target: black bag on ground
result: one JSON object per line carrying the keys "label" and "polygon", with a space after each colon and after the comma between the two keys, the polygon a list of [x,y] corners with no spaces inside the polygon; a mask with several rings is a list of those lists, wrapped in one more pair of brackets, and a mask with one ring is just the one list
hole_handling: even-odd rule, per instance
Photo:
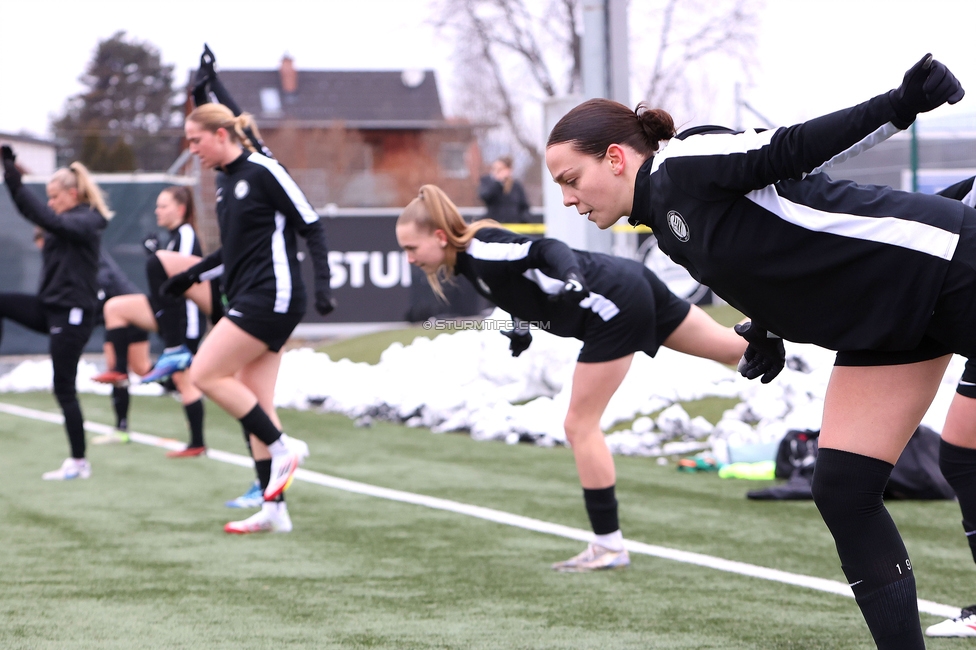
{"label": "black bag on ground", "polygon": [[[913,434],[895,465],[884,493],[884,499],[942,500],[955,498],[954,492],[945,480],[939,468],[939,444],[941,436],[928,427],[919,426]],[[789,479],[785,484],[747,492],[747,498],[754,500],[812,500],[812,478],[818,449],[819,431],[790,430],[784,437],[777,452],[775,476]]]}
{"label": "black bag on ground", "polygon": [[888,499],[940,500],[956,498],[954,492],[945,480],[939,468],[939,451],[941,436],[928,427],[920,426],[915,432],[895,465],[885,490],[884,497]]}
{"label": "black bag on ground", "polygon": [[776,457],[775,478],[790,478],[798,468],[808,471],[803,473],[811,473],[818,453],[818,444],[819,430],[789,430],[780,442]]}

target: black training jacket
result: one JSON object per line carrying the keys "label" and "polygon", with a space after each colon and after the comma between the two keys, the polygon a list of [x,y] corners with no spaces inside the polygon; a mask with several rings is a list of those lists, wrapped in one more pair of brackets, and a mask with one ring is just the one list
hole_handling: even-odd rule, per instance
{"label": "black training jacket", "polygon": [[175,229],[169,231],[169,240],[165,246],[165,250],[176,252],[183,255],[189,255],[202,256],[202,249],[196,233],[193,227],[187,223],[183,223]]}
{"label": "black training jacket", "polygon": [[59,215],[54,212],[26,187],[20,187],[13,197],[15,203],[22,214],[45,231],[45,240],[42,252],[42,275],[38,295],[44,305],[59,308],[80,308],[93,311],[98,308],[98,273],[101,236],[107,224],[107,220],[87,204],[81,204]]}
{"label": "black training jacket", "polygon": [[[602,254],[575,250],[558,240],[545,238],[534,240],[504,229],[487,227],[478,230],[465,250],[457,253],[454,273],[465,276],[480,294],[519,320],[549,322],[549,332],[561,336],[582,339],[587,325],[605,323],[618,316],[627,306],[632,289],[621,285],[621,278],[641,277],[643,269],[637,262]],[[581,277],[589,294],[577,304],[571,301],[554,301],[549,298],[560,291],[571,271]],[[630,274],[624,276],[622,270],[629,265]]]}
{"label": "black training jacket", "polygon": [[216,201],[222,248],[207,258],[222,261],[223,267],[222,285],[230,305],[247,305],[249,310],[267,314],[305,311],[306,299],[299,263],[296,233],[305,238],[314,268],[316,289],[328,291],[330,278],[325,235],[318,216],[294,181],[277,161],[258,153],[245,153],[217,173]]}
{"label": "black training jacket", "polygon": [[821,170],[891,134],[895,114],[886,93],[853,107],[786,128],[738,133],[717,127],[699,128],[677,136],[642,166],[637,175],[631,223],[651,226],[663,251],[714,292],[767,329],[787,339],[819,345],[834,350],[913,350],[924,334],[965,219],[976,219],[976,211],[958,201],[829,179]]}

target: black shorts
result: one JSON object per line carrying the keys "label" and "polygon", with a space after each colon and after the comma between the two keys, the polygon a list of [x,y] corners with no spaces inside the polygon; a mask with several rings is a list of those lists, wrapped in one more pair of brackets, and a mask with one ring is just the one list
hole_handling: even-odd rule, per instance
{"label": "black shorts", "polygon": [[245,303],[235,303],[228,305],[225,316],[244,331],[265,343],[271,352],[278,352],[290,336],[295,328],[304,316],[304,310],[281,313],[262,311]]}
{"label": "black shorts", "polygon": [[641,351],[654,358],[661,345],[689,314],[690,304],[674,295],[654,273],[642,266],[635,264],[633,272],[629,267],[626,273],[620,274],[626,282],[623,288],[607,291],[606,297],[614,302],[620,309],[619,313],[606,322],[595,314],[587,323],[583,338],[583,345],[577,362],[594,363],[610,361]]}
{"label": "black shorts", "polygon": [[218,278],[210,281],[211,297],[211,309],[210,320],[212,324],[216,324],[225,314],[225,306],[224,302],[225,298]]}
{"label": "black shorts", "polygon": [[946,345],[926,336],[915,349],[906,351],[877,351],[873,350],[845,351],[837,352],[835,360],[835,366],[878,366],[910,364],[930,360],[943,356],[952,352]]}

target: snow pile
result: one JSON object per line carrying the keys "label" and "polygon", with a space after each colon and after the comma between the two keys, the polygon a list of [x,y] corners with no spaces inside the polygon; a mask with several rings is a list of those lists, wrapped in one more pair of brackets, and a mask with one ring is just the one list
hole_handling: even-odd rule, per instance
{"label": "snow pile", "polygon": [[[565,443],[563,424],[572,389],[573,369],[582,343],[533,329],[533,344],[516,359],[508,351],[509,340],[487,325],[480,329],[441,335],[432,340],[421,337],[406,346],[396,343],[384,352],[377,366],[333,359],[309,349],[292,350],[284,354],[274,397],[277,406],[340,413],[367,427],[373,420],[386,420],[430,428],[433,432],[466,431],[477,440],[530,441],[547,446]],[[748,381],[724,365],[662,348],[654,360],[638,352],[626,377],[607,407],[600,425],[606,430],[622,423],[630,427],[606,436],[613,453],[658,456],[711,450],[722,458],[728,450],[778,442],[788,429],[819,429],[825,390],[833,362],[833,353],[814,346],[787,343],[788,367],[770,384]],[[26,360],[0,379],[0,393],[51,389],[51,362]],[[940,431],[965,360],[955,356],[923,424]],[[722,397],[740,400],[714,427],[702,417],[691,419],[679,403],[709,397]],[[78,391],[108,394],[111,388],[90,381],[100,370],[84,360],[78,368]],[[155,395],[162,393],[158,385],[132,386],[133,393]],[[508,321],[507,315],[497,310],[490,319]]]}

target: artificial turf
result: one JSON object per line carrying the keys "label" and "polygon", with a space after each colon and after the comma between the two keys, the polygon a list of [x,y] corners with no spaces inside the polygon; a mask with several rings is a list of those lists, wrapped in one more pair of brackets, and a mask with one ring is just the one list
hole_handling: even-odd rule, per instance
{"label": "artificial turf", "polygon": [[[866,649],[874,647],[852,599],[637,554],[629,570],[596,574],[555,574],[547,566],[583,549],[578,542],[441,511],[354,494],[296,481],[288,496],[295,532],[279,535],[227,536],[222,523],[252,512],[226,509],[223,502],[243,492],[253,477],[250,470],[204,458],[166,459],[162,450],[136,444],[90,448],[93,478],[60,483],[40,481],[41,472],[57,467],[68,449],[61,426],[0,414],[0,536],[0,648],[595,648],[743,648]],[[342,416],[281,410],[285,430],[311,444],[307,469],[377,485],[460,501],[581,528],[588,528],[570,451],[474,441],[461,434],[437,435],[384,422],[362,430]],[[616,458],[622,527],[630,539],[836,580],[844,580],[831,540],[811,502],[758,503],[745,500],[744,491],[767,484],[720,479],[713,474],[683,474],[645,458]],[[975,600],[974,569],[952,502],[896,502],[888,504],[906,539],[922,598],[959,606]],[[131,425],[137,431],[185,439],[181,408],[171,398],[133,398]],[[206,436],[211,448],[245,453],[238,424],[208,403]],[[87,420],[111,423],[109,398],[84,394],[82,400]],[[0,395],[1,401],[57,413],[50,394]],[[929,648],[958,648],[959,640],[929,640]],[[923,614],[923,626],[940,620]]]}

